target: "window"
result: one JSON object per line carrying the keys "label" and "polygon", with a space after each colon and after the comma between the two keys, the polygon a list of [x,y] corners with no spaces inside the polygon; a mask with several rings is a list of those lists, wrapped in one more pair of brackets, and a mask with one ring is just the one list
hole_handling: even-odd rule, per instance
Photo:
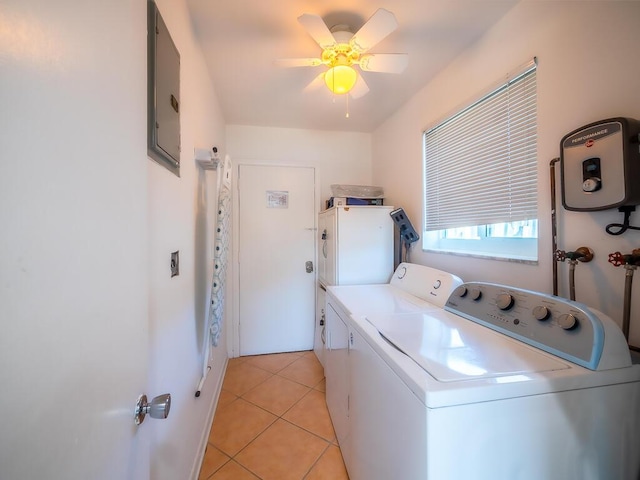
{"label": "window", "polygon": [[537,261],[538,227],[537,208],[536,67],[535,59],[521,72],[476,102],[424,133],[425,215],[423,248],[427,250],[532,262]]}

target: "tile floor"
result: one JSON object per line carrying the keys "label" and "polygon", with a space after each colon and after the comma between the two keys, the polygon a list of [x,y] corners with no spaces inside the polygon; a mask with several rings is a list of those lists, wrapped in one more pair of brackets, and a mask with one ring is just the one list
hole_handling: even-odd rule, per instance
{"label": "tile floor", "polygon": [[346,472],[326,405],[323,369],[313,351],[241,357],[230,359],[224,380],[220,397],[209,436],[207,449],[198,480],[349,480]]}

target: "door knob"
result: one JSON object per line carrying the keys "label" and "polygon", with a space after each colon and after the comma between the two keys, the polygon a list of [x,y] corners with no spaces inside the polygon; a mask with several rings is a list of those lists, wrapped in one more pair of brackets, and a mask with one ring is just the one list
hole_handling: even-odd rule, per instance
{"label": "door knob", "polygon": [[136,404],[134,421],[136,425],[140,425],[144,420],[147,414],[156,419],[164,419],[168,417],[171,404],[171,394],[164,394],[157,396],[151,400],[151,404],[147,402],[147,396],[143,394],[138,399]]}
{"label": "door knob", "polygon": [[312,273],[313,271],[313,262],[311,261],[306,261],[305,266],[306,269],[306,273]]}

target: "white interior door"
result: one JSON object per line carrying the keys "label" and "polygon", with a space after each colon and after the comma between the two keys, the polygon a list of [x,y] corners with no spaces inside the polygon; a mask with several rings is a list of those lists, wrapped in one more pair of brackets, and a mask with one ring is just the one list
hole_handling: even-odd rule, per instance
{"label": "white interior door", "polygon": [[240,165],[239,170],[238,186],[239,192],[239,339],[240,355],[309,350],[313,348],[314,331],[315,271],[307,272],[306,262],[314,262],[315,243],[315,178],[314,169],[309,167],[291,167]]}
{"label": "white interior door", "polygon": [[[0,31],[9,27],[11,42],[0,41],[2,73],[3,116],[0,146],[0,250],[3,255],[0,283],[0,480],[148,480],[150,468],[150,420],[137,427],[134,422],[135,400],[144,392],[148,379],[148,293],[146,115],[146,80],[139,81],[146,73],[145,2],[92,2],[78,9],[76,3],[35,0],[2,1]],[[128,106],[126,115],[112,104],[115,97]],[[22,161],[27,144],[36,153],[29,161]],[[108,77],[113,68],[121,73],[117,81]],[[35,40],[39,26],[47,26],[40,40]]]}

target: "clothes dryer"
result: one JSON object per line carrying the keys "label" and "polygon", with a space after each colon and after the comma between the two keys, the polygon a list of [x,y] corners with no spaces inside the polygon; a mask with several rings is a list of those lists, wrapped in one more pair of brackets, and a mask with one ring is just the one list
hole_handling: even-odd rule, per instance
{"label": "clothes dryer", "polygon": [[350,350],[354,337],[349,324],[351,315],[364,315],[368,313],[385,314],[398,314],[424,312],[435,309],[441,310],[452,291],[462,283],[461,279],[447,272],[416,264],[400,263],[388,284],[328,286],[326,300],[326,335],[324,361],[326,384],[326,401],[346,465],[351,464],[351,453],[353,449],[350,430],[350,391],[351,373]]}

